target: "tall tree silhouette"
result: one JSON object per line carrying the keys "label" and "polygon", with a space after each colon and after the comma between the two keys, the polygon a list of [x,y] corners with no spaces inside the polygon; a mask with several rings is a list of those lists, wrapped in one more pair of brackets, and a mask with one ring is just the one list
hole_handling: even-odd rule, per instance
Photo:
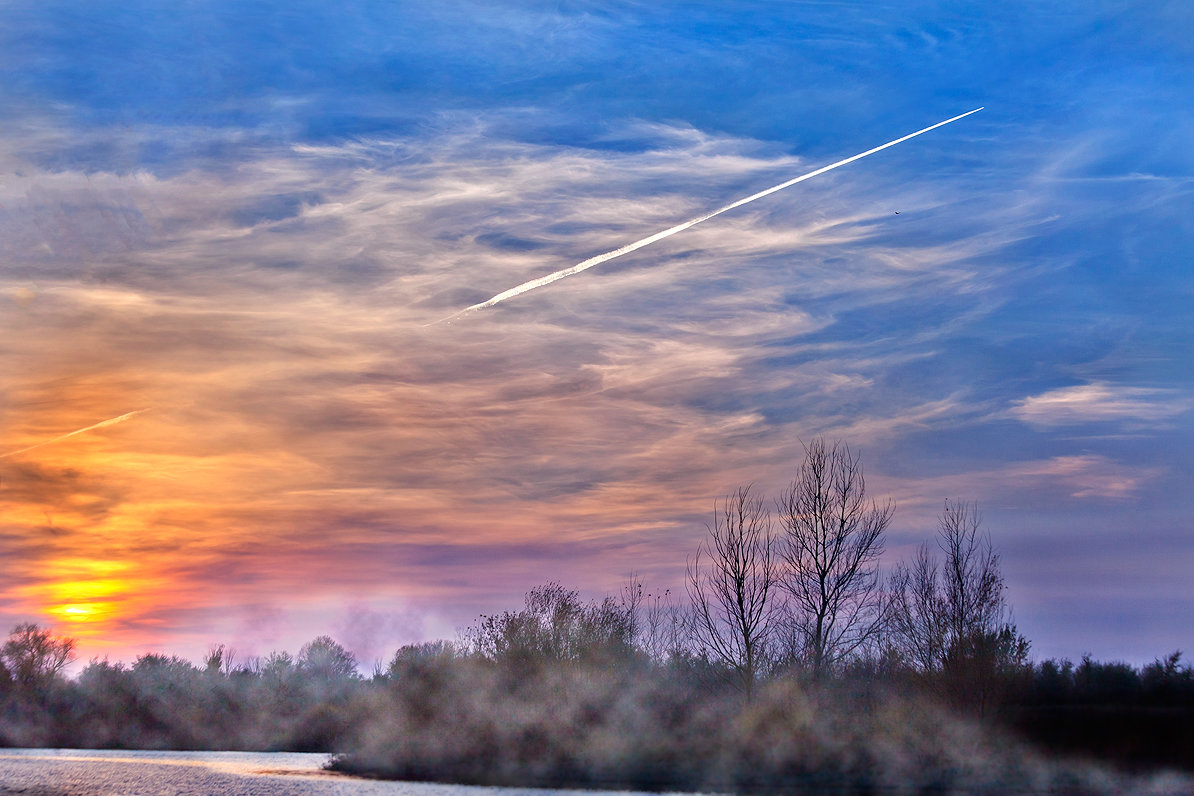
{"label": "tall tree silhouette", "polygon": [[785,566],[782,584],[792,597],[792,617],[801,654],[815,676],[820,677],[875,635],[882,620],[878,560],[884,549],[884,533],[894,513],[894,504],[889,501],[881,506],[866,498],[865,478],[860,458],[843,443],[828,444],[819,437],[805,447],[805,457],[791,485],[779,501],[782,556]]}
{"label": "tall tree silhouette", "polygon": [[751,486],[744,486],[718,503],[708,537],[688,563],[687,583],[693,614],[693,635],[697,648],[729,668],[749,699],[773,631],[779,573],[769,511],[760,499],[754,498]]}

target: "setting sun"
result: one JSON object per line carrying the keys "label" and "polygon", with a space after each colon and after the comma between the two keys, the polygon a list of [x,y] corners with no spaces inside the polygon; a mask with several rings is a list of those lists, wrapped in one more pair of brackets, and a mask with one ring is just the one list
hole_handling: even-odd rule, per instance
{"label": "setting sun", "polygon": [[111,611],[112,603],[93,603],[69,604],[49,607],[46,612],[55,615],[68,622],[87,622],[107,616]]}
{"label": "setting sun", "polygon": [[123,562],[94,560],[72,557],[53,561],[46,568],[51,577],[44,583],[26,590],[26,598],[44,613],[61,621],[77,625],[88,624],[93,626],[84,631],[84,635],[93,635],[101,631],[103,622],[119,618],[122,606],[128,604],[131,581],[129,577],[130,565]]}

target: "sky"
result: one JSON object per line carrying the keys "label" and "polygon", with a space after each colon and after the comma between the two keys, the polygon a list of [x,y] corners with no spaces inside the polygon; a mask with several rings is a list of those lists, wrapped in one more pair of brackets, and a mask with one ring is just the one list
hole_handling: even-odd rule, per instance
{"label": "sky", "polygon": [[[771,500],[793,477],[810,439],[844,440],[863,460],[868,495],[897,503],[883,560],[889,568],[932,539],[944,500],[976,501],[1000,560],[1016,622],[1035,658],[1092,656],[1141,663],[1194,645],[1194,330],[1194,7],[1185,1],[811,2],[621,0],[374,2],[0,0],[0,626],[33,620],[78,640],[80,660],[164,651],[194,658],[216,642],[247,658],[330,633],[366,662],[387,659],[400,643],[452,636],[480,615],[518,606],[527,589],[553,579],[596,598],[638,575],[648,589],[683,593],[685,562],[705,536],[716,499],[749,482]],[[436,322],[515,286],[622,246],[799,175],[983,105],[981,112],[721,215],[625,256],[449,322]]]}

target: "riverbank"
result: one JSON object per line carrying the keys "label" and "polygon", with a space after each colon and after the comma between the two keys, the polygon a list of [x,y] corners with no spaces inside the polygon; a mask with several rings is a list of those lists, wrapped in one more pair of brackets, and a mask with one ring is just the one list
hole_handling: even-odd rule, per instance
{"label": "riverbank", "polygon": [[1048,758],[993,725],[959,715],[929,701],[879,688],[816,686],[783,680],[763,685],[748,703],[735,691],[656,672],[630,674],[556,667],[521,672],[515,677],[499,668],[470,664],[450,673],[443,668],[412,670],[379,696],[371,719],[358,731],[356,748],[333,759],[332,770],[391,779],[463,783],[475,785],[758,793],[814,792],[1157,793],[1189,791],[1193,783],[1179,776],[1159,773],[1137,778],[1098,764]]}

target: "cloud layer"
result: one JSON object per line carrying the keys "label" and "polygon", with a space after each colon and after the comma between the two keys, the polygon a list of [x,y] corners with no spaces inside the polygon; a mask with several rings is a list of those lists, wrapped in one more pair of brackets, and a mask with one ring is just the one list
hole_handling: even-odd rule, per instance
{"label": "cloud layer", "polygon": [[[1134,635],[1099,618],[1114,607],[1089,586],[1126,551],[1156,547],[1169,563],[1191,507],[1181,483],[1190,466],[1189,259],[1192,162],[1177,142],[1193,118],[1178,108],[1163,131],[1132,111],[1138,96],[1174,97],[1192,53],[1112,4],[1070,18],[1022,8],[961,20],[929,3],[903,13],[808,10],[778,21],[757,6],[684,14],[631,3],[413,11],[404,27],[367,2],[336,19],[250,16],[237,36],[219,14],[186,20],[210,49],[196,51],[155,3],[83,21],[111,27],[111,41],[72,47],[65,6],[14,4],[5,13],[35,43],[4,48],[10,117],[0,131],[0,456],[0,617],[63,622],[91,654],[162,647],[197,650],[218,639],[258,653],[342,626],[362,649],[445,633],[549,578],[607,591],[632,572],[675,587],[716,497],[747,481],[774,492],[787,481],[812,435],[840,436],[862,451],[872,491],[898,501],[892,560],[928,537],[944,497],[979,500],[1002,554],[1020,624],[1044,654],[1149,656],[1168,651],[1191,629],[1141,577],[1122,575],[1154,622]],[[604,266],[448,324],[426,325],[488,297],[972,106],[993,99],[985,113],[722,216]],[[1121,23],[1100,34],[1106,58],[1134,62],[1146,51],[1157,72],[1101,77],[1049,60],[1046,43],[1081,61],[1095,44],[1065,35],[1114,16]],[[116,100],[122,42],[147,29],[142,62],[162,67]],[[1092,544],[1058,587],[1035,570],[1042,557],[1066,557],[1080,525]],[[771,76],[778,67],[805,69],[799,87]],[[885,72],[927,59],[900,87]],[[80,86],[83,70],[106,77],[95,92]],[[642,64],[674,47],[649,77]],[[1063,634],[1084,616],[1083,642]],[[136,411],[127,421],[68,434]]]}

